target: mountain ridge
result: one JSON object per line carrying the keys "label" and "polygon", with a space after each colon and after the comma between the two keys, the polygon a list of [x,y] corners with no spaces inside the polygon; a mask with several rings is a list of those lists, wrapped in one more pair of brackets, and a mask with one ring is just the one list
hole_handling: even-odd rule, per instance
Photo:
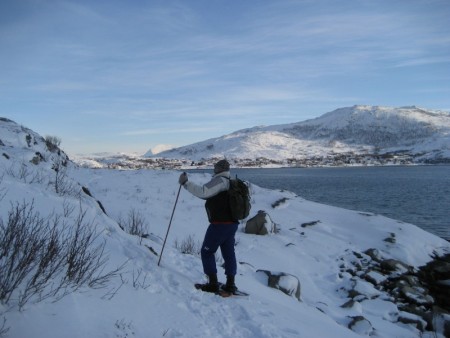
{"label": "mountain ridge", "polygon": [[239,130],[229,134],[162,152],[154,155],[150,152],[146,153],[144,157],[161,157],[178,159],[187,158],[191,160],[199,160],[211,158],[224,157],[238,159],[263,157],[275,160],[284,160],[292,158],[298,158],[303,159],[316,156],[329,156],[335,154],[369,154],[374,153],[381,154],[402,151],[417,157],[417,161],[443,159],[445,163],[450,157],[450,117],[449,113],[408,106],[399,108],[379,106],[355,105],[357,106],[340,108],[313,119],[295,123],[266,126],[258,126]]}

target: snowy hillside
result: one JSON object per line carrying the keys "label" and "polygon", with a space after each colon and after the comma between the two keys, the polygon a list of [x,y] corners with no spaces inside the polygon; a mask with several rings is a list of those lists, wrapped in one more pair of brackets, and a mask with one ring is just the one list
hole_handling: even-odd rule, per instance
{"label": "snowy hillside", "polygon": [[[450,243],[414,226],[377,215],[346,210],[310,202],[289,192],[266,190],[252,184],[252,216],[259,210],[266,210],[269,230],[275,224],[279,231],[265,236],[245,234],[243,223],[237,233],[236,255],[239,261],[237,283],[239,288],[251,294],[245,298],[224,298],[196,290],[192,284],[204,279],[198,249],[207,225],[203,201],[193,197],[182,188],[161,265],[157,264],[179,187],[177,183],[179,172],[163,170],[124,171],[80,168],[69,162],[63,152],[45,146],[40,136],[10,121],[0,118],[0,337],[22,338],[147,337],[337,337],[347,338],[365,336],[388,337],[444,337],[445,325],[449,325],[450,315],[432,312],[437,303],[448,313],[448,307],[421,282],[419,268],[438,256],[450,253]],[[92,234],[84,251],[72,252],[58,265],[34,265],[20,282],[9,288],[6,276],[15,276],[9,264],[26,255],[29,249],[13,250],[8,229],[18,229],[14,220],[20,220],[29,233],[36,233],[48,223],[52,230],[48,234],[54,241],[42,238],[53,249],[35,253],[48,259],[52,251],[65,253],[64,246],[53,245],[59,235],[70,248],[80,248],[73,235],[86,239],[86,234]],[[291,277],[277,289],[268,286],[267,281],[257,270],[282,272]],[[83,263],[87,260],[99,267],[94,274],[78,278],[76,266],[69,266],[71,262]],[[49,280],[33,279],[41,270],[56,270]],[[201,183],[209,180],[210,174],[189,174],[189,179]],[[293,280],[300,283],[300,299],[295,297]],[[40,288],[36,294],[30,284]],[[223,270],[218,277],[224,279]]]}
{"label": "snowy hillside", "polygon": [[[443,112],[435,112],[414,107],[395,108],[372,106],[354,106],[335,110],[315,119],[297,123],[264,127],[256,127],[242,130],[220,137],[159,153],[156,157],[181,158],[195,160],[224,157],[241,159],[248,158],[254,159],[260,157],[276,160],[311,158],[317,156],[325,157],[337,154],[383,154],[395,152],[406,153],[414,157],[417,161],[450,159],[450,114]],[[149,151],[148,156],[152,155]]]}
{"label": "snowy hillside", "polygon": [[8,158],[10,155],[19,158],[25,163],[31,162],[36,165],[45,161],[47,169],[53,165],[65,165],[70,163],[67,155],[55,144],[48,138],[44,139],[42,136],[27,128],[19,125],[9,119],[0,117],[0,145],[3,157]]}

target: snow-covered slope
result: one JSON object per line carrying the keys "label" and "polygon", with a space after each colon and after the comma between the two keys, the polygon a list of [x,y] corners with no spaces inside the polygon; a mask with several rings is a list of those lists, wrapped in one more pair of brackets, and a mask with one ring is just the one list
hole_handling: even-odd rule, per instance
{"label": "snow-covered slope", "polygon": [[281,160],[291,158],[306,158],[316,156],[325,156],[338,153],[353,153],[357,154],[374,153],[380,154],[397,151],[405,151],[412,155],[421,155],[422,159],[434,159],[445,158],[450,159],[450,114],[443,112],[436,112],[414,107],[404,107],[398,108],[371,106],[355,106],[335,110],[315,119],[297,123],[264,127],[256,127],[235,132],[231,134],[163,152],[156,155],[157,157],[178,158],[185,158],[195,160],[224,157],[242,159],[263,157],[275,160]]}
{"label": "snow-covered slope", "polygon": [[70,164],[68,156],[55,144],[50,141],[45,139],[40,135],[30,129],[20,125],[9,119],[0,117],[0,145],[2,153],[1,155],[5,158],[11,156],[23,163],[27,163],[31,162],[35,164],[44,163],[46,168],[50,168],[54,165],[66,165]]}
{"label": "snow-covered slope", "polygon": [[[153,170],[123,171],[81,168],[68,164],[61,179],[70,185],[70,190],[55,191],[56,172],[48,159],[56,153],[46,151],[37,134],[0,118],[0,240],[11,209],[16,204],[30,203],[39,215],[52,221],[62,231],[70,231],[71,225],[83,216],[84,222],[97,231],[94,243],[105,243],[106,271],[124,265],[119,273],[101,288],[93,288],[86,285],[56,301],[50,298],[40,301],[37,294],[18,311],[21,285],[9,300],[0,302],[0,336],[16,338],[155,337],[335,337],[349,338],[370,335],[380,337],[434,337],[433,333],[424,330],[424,320],[406,310],[399,301],[380,287],[385,276],[379,272],[363,270],[380,259],[395,259],[416,268],[430,261],[432,254],[450,253],[450,243],[414,226],[376,215],[341,209],[310,202],[289,192],[268,190],[252,185],[252,214],[265,209],[280,231],[266,236],[244,234],[242,224],[237,234],[236,254],[239,260],[237,286],[251,294],[248,298],[224,298],[194,290],[193,283],[203,279],[200,256],[195,252],[208,225],[203,201],[181,190],[161,265],[157,264],[179,187],[178,172]],[[284,272],[296,276],[301,283],[301,301],[278,290],[268,287],[257,273],[258,269]],[[131,215],[137,215],[147,236],[143,238],[131,235],[118,226]],[[210,176],[206,174],[191,174],[189,179],[199,183],[206,182]],[[194,247],[191,254],[183,254],[179,249],[181,244],[187,241]],[[46,161],[31,161],[38,150]],[[368,252],[369,248],[377,256],[372,259]],[[27,134],[37,141],[29,144]],[[218,278],[225,279],[221,268]],[[57,275],[50,283],[58,283]],[[92,197],[83,192],[89,190]]]}

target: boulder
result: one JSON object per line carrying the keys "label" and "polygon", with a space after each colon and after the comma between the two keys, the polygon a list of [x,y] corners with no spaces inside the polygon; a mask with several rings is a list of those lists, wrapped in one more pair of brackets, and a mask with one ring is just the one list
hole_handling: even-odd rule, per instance
{"label": "boulder", "polygon": [[257,270],[257,274],[261,277],[268,286],[277,289],[290,296],[295,298],[301,302],[301,287],[299,279],[295,276],[287,273],[281,272],[273,272],[266,270]]}
{"label": "boulder", "polygon": [[264,210],[259,210],[257,214],[246,222],[245,230],[244,231],[248,234],[265,235],[276,232],[276,226],[268,214]]}

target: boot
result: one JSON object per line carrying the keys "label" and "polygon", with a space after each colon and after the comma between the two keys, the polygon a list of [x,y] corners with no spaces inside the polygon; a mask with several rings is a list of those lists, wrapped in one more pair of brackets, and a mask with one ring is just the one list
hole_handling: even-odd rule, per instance
{"label": "boot", "polygon": [[237,288],[235,284],[235,276],[233,275],[227,275],[227,279],[226,283],[223,287],[223,290],[230,293],[233,293],[237,291]]}
{"label": "boot", "polygon": [[212,275],[208,275],[208,280],[209,280],[207,284],[203,284],[199,286],[202,291],[214,293],[218,293],[219,291],[219,285],[217,277],[217,274],[210,274]]}

